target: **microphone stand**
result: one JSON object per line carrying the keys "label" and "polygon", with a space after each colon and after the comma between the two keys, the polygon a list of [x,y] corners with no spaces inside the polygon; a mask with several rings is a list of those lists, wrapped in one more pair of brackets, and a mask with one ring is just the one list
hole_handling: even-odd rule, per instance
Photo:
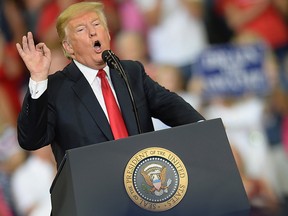
{"label": "microphone stand", "polygon": [[107,50],[109,54],[109,57],[113,58],[111,59],[107,59],[107,64],[112,68],[116,69],[124,80],[129,93],[130,99],[132,104],[135,117],[139,134],[143,133],[142,132],[140,125],[140,123],[137,109],[134,98],[133,93],[131,89],[130,84],[125,71],[124,70],[118,58],[111,50]]}

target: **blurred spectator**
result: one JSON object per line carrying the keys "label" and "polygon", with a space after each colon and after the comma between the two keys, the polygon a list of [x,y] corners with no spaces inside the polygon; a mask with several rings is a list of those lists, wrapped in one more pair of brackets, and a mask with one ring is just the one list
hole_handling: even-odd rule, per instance
{"label": "blurred spectator", "polygon": [[288,155],[288,149],[287,136],[288,132],[286,123],[288,114],[288,96],[286,92],[282,89],[279,87],[275,87],[271,93],[267,98],[266,103],[266,112],[267,112],[265,120],[268,137],[271,144],[271,145],[275,145],[282,144],[285,150],[287,155]]}
{"label": "blurred spectator", "polygon": [[135,0],[118,0],[119,4],[119,15],[121,19],[121,30],[124,31],[133,31],[141,33],[145,38],[147,28],[146,24],[145,19],[137,4],[136,5]]}
{"label": "blurred spectator", "polygon": [[155,76],[155,72],[156,68],[155,64],[152,63],[149,58],[149,54],[147,48],[147,44],[145,38],[140,32],[134,31],[128,31],[123,30],[116,35],[115,42],[115,53],[120,59],[127,60],[127,59],[132,60],[139,61],[144,65],[146,73],[152,78],[156,77]]}
{"label": "blurred spectator", "polygon": [[15,46],[14,44],[22,39],[22,36],[27,30],[25,21],[22,19],[22,15],[21,10],[19,6],[18,1],[8,0],[3,0],[1,1],[0,2],[0,31],[4,38],[6,42],[10,43],[10,42]]}
{"label": "blurred spectator", "polygon": [[43,8],[44,8],[46,4],[50,2],[52,0],[23,0],[21,1],[15,1],[19,4],[17,5],[22,8],[22,15],[28,30],[34,33],[35,33],[38,20]]}
{"label": "blurred spectator", "polygon": [[17,140],[16,125],[16,113],[13,107],[12,101],[10,99],[5,88],[0,85],[0,186],[2,201],[6,203],[6,208],[10,208],[9,212],[14,212],[14,200],[12,199],[10,187],[10,176],[15,170],[22,162],[25,158],[25,154],[20,147]]}
{"label": "blurred spectator", "polygon": [[[20,149],[18,144],[17,139],[16,129],[10,125],[4,123],[0,115],[0,182],[1,198],[0,202],[5,202],[5,209],[14,215],[15,210],[14,207],[14,200],[12,196],[11,189],[11,184],[10,179],[11,175],[24,160],[25,156],[24,152]],[[0,215],[2,216],[1,211],[0,209]],[[5,113],[1,113],[1,115],[3,114]]]}
{"label": "blurred spectator", "polygon": [[114,47],[114,44],[115,38],[117,34],[121,29],[121,19],[119,11],[119,2],[114,0],[100,0],[104,5],[104,11],[106,15],[108,24],[109,31],[111,38],[111,48],[113,51]]}
{"label": "blurred spectator", "polygon": [[205,109],[206,116],[210,119],[221,117],[226,129],[227,135],[233,145],[237,147],[240,154],[247,168],[247,175],[254,177],[258,177],[265,174],[265,178],[271,177],[271,173],[269,167],[269,160],[267,160],[268,155],[268,145],[263,128],[263,121],[262,123],[264,107],[261,100],[254,97],[246,96],[248,97],[239,99],[229,98],[219,98],[211,100]]}
{"label": "blurred spectator", "polygon": [[171,64],[180,68],[186,82],[191,76],[192,74],[193,63],[200,53],[207,45],[207,40],[203,18],[203,6],[201,1],[195,0],[191,1],[187,0],[171,0],[167,1],[157,0],[135,0],[139,7],[143,13],[146,20],[148,30],[147,35],[149,53],[152,61],[157,64]]}
{"label": "blurred spectator", "polygon": [[216,44],[221,44],[226,43],[230,41],[232,36],[233,36],[233,33],[227,24],[225,18],[218,13],[215,6],[215,0],[203,0],[204,6],[204,21],[207,33],[208,42],[213,45]]}
{"label": "blurred spectator", "polygon": [[39,216],[50,215],[51,211],[51,203],[49,190],[53,180],[55,176],[56,169],[56,165],[54,159],[50,146],[46,146],[30,153],[27,159],[22,165],[17,168],[11,177],[11,183],[12,193],[15,200],[15,204],[18,215],[33,216]]}
{"label": "blurred spectator", "polygon": [[16,125],[16,120],[17,114],[15,110],[14,105],[11,99],[11,95],[9,95],[4,87],[0,83],[0,190],[2,189],[1,195],[4,203],[4,200],[6,204],[6,208],[10,208],[9,212],[14,212],[14,202],[11,195],[10,184],[10,177],[16,168],[21,164],[25,157],[24,153],[20,147],[17,140]]}
{"label": "blurred spectator", "polygon": [[243,182],[244,187],[249,201],[251,205],[251,211],[250,216],[274,216],[278,215],[278,216],[282,215],[282,211],[280,207],[281,206],[278,198],[273,189],[266,181],[265,179],[259,178],[252,178],[246,175],[246,168],[242,158],[237,149],[232,145],[232,151]]}
{"label": "blurred spectator", "polygon": [[21,1],[8,0],[4,0],[0,2],[1,7],[0,8],[0,83],[2,90],[0,91],[4,91],[8,98],[12,103],[10,108],[14,115],[19,113],[20,107],[20,102],[22,99],[22,89],[23,85],[26,80],[26,68],[23,67],[23,63],[15,47],[15,43],[22,40],[22,36],[27,30],[26,22],[23,18],[22,10],[20,6]]}
{"label": "blurred spectator", "polygon": [[273,1],[269,0],[217,0],[217,6],[225,18],[229,26],[234,32],[235,35],[244,34],[251,34],[257,36],[261,40],[265,42],[274,49],[276,49],[287,45],[288,41],[288,36],[287,27],[285,21],[279,12],[274,6]]}
{"label": "blurred spectator", "polygon": [[288,96],[286,92],[282,89],[278,87],[274,89],[266,100],[266,111],[265,120],[264,124],[269,142],[271,146],[271,155],[276,176],[277,182],[277,186],[279,189],[284,202],[286,198],[287,206],[287,214],[288,212],[288,151],[288,145],[287,138],[288,130],[287,126],[288,112]]}
{"label": "blurred spectator", "polygon": [[[4,45],[0,48],[0,91],[4,93],[7,101],[8,99],[10,108],[9,114],[10,115],[6,117],[14,118],[14,123],[16,123],[16,116],[20,110],[20,95],[24,78],[24,74],[22,70],[22,61],[21,63],[19,57],[16,53],[14,48],[7,44],[2,44]],[[1,32],[0,34],[0,42],[1,40]],[[1,48],[2,48],[4,49],[2,51]]]}

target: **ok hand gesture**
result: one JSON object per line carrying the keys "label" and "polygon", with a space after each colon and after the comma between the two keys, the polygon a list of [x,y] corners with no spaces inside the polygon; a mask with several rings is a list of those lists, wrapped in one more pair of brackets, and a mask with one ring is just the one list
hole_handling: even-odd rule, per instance
{"label": "ok hand gesture", "polygon": [[27,35],[23,36],[22,41],[22,47],[18,42],[16,45],[19,54],[23,60],[27,68],[30,72],[31,79],[35,81],[41,81],[47,79],[51,63],[51,52],[49,48],[43,43],[38,43],[35,47],[33,36],[31,32],[28,32]]}

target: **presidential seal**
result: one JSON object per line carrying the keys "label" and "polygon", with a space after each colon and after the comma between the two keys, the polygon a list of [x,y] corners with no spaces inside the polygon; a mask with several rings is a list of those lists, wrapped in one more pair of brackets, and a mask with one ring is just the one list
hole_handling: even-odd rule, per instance
{"label": "presidential seal", "polygon": [[166,149],[157,147],[150,147],[142,150],[136,153],[130,160],[125,168],[124,177],[124,183],[127,193],[134,203],[135,203],[142,208],[150,211],[161,212],[172,208],[178,204],[183,198],[187,190],[188,184],[188,177],[186,169],[180,158],[172,152]]}

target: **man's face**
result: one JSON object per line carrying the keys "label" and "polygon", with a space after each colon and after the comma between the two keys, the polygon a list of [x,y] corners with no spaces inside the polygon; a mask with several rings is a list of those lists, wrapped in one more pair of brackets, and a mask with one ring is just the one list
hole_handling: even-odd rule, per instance
{"label": "man's face", "polygon": [[85,65],[91,68],[98,69],[105,67],[105,63],[102,59],[102,52],[105,50],[110,49],[110,36],[108,30],[100,20],[98,16],[95,12],[89,12],[77,16],[68,22],[66,33],[66,39],[63,43],[64,49],[69,53],[72,58]]}

